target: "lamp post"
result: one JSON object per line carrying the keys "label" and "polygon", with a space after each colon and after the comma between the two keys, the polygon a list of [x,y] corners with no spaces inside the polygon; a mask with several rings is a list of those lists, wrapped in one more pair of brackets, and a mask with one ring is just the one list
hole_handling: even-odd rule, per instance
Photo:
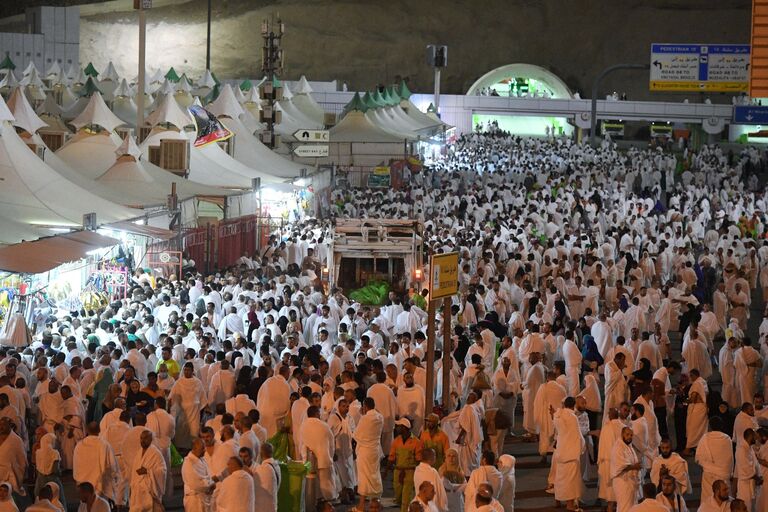
{"label": "lamp post", "polygon": [[622,63],[605,68],[597,77],[593,83],[591,103],[590,134],[590,144],[594,146],[596,142],[596,129],[597,123],[596,119],[597,103],[597,96],[599,87],[603,79],[609,74],[615,71],[624,69],[631,70],[650,69],[650,64],[632,64]]}
{"label": "lamp post", "polygon": [[140,143],[141,128],[144,126],[144,107],[145,85],[145,67],[146,27],[146,23],[145,10],[152,7],[152,0],[134,0],[134,9],[138,10],[139,20],[139,41],[138,70],[138,95],[136,105],[137,105],[136,140]]}
{"label": "lamp post", "polygon": [[212,5],[212,0],[207,0],[207,27],[206,50],[206,69],[209,70],[211,69],[210,57],[211,51],[211,27]]}

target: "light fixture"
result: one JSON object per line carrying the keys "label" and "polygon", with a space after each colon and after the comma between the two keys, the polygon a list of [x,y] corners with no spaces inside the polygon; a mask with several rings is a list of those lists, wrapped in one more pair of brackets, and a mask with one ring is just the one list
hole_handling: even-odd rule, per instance
{"label": "light fixture", "polygon": [[417,281],[421,281],[423,277],[423,273],[422,269],[418,268],[414,270],[414,280]]}

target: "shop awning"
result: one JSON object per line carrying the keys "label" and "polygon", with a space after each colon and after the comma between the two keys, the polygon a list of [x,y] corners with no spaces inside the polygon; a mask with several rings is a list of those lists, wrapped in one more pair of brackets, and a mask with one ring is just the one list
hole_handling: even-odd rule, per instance
{"label": "shop awning", "polygon": [[139,235],[160,240],[168,240],[172,238],[177,234],[172,231],[167,229],[145,225],[136,224],[132,222],[123,221],[109,224],[101,227],[118,231],[122,231],[136,235]]}
{"label": "shop awning", "polygon": [[85,258],[89,252],[119,244],[119,240],[90,231],[77,231],[43,238],[29,242],[24,242],[0,248],[0,270],[18,273],[32,274],[46,272],[63,264]]}

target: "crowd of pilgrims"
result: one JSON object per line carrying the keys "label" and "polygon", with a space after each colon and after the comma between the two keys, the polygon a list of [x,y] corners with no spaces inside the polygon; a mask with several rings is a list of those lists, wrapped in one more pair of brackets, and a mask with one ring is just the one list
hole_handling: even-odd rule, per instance
{"label": "crowd of pilgrims", "polygon": [[[318,484],[317,510],[328,511],[341,504],[375,512],[390,498],[404,511],[513,511],[515,503],[515,457],[504,451],[513,436],[534,444],[552,467],[542,487],[569,510],[579,510],[586,482],[597,480],[599,498],[611,511],[686,511],[686,502],[699,502],[703,511],[768,511],[768,492],[761,484],[768,471],[768,410],[762,396],[768,389],[766,319],[757,333],[747,334],[750,310],[762,311],[753,294],[768,296],[768,245],[765,241],[765,192],[753,182],[765,156],[750,148],[735,156],[709,146],[675,156],[654,149],[621,151],[608,141],[595,149],[563,139],[525,139],[498,132],[462,136],[435,167],[416,174],[402,191],[334,190],[333,216],[351,218],[416,218],[424,223],[423,240],[431,253],[459,252],[459,288],[449,317],[437,316],[434,396],[426,397],[426,289],[390,294],[384,306],[359,305],[319,279],[328,260],[331,221],[303,220],[253,255],[244,254],[234,267],[207,276],[194,272],[165,279],[137,269],[128,296],[97,310],[60,311],[35,325],[34,344],[25,350],[0,349],[0,510],[67,510],[63,476],[77,484],[78,511],[158,511],[182,486],[185,511],[275,511],[284,474],[277,459],[311,460]],[[701,491],[693,492],[688,464],[701,465]],[[443,372],[449,372],[448,404],[441,404]],[[442,339],[442,322],[450,322],[451,339]],[[425,402],[435,400],[435,413],[425,415]],[[450,350],[450,367],[443,367],[442,350]],[[391,478],[393,495],[383,484]]]}

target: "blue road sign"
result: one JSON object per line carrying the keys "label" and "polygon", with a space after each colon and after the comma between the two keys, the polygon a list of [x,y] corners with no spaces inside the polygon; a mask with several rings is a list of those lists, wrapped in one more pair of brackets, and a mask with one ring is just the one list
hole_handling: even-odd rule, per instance
{"label": "blue road sign", "polygon": [[739,124],[768,125],[768,106],[734,106],[733,115],[733,122]]}

